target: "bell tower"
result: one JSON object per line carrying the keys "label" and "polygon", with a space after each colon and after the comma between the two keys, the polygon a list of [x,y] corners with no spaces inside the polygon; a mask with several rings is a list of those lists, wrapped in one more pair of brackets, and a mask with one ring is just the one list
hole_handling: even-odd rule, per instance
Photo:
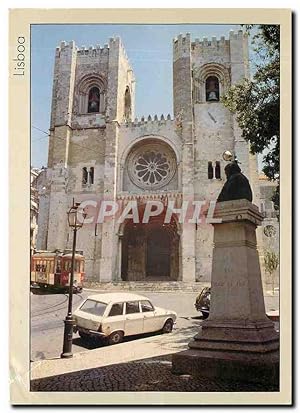
{"label": "bell tower", "polygon": [[[182,187],[183,198],[188,197],[195,199],[208,201],[216,199],[226,179],[224,168],[227,163],[222,156],[225,151],[231,151],[238,159],[243,173],[249,178],[255,194],[256,185],[254,181],[256,174],[256,158],[249,154],[249,144],[242,138],[240,130],[234,117],[222,103],[222,97],[230,86],[249,76],[248,53],[248,37],[242,30],[235,33],[231,31],[227,40],[223,35],[219,40],[215,37],[191,40],[190,35],[179,35],[173,42],[173,79],[174,113],[178,132],[181,136],[183,152]],[[212,241],[212,232],[210,226],[203,226],[194,230],[190,228],[188,237],[189,243],[194,238],[195,252],[196,280],[201,281],[207,281],[204,277],[211,272],[211,254],[209,245]]]}
{"label": "bell tower", "polygon": [[[116,175],[120,124],[134,120],[135,82],[134,74],[121,39],[117,37],[109,39],[109,44],[77,47],[74,41],[68,42],[62,41],[55,51],[54,71],[48,156],[47,183],[43,195],[43,215],[40,220],[40,230],[38,236],[38,248],[53,250],[58,249],[63,250],[70,247],[70,236],[66,220],[66,213],[74,198],[79,201],[88,194],[113,201],[116,196],[117,179]],[[101,280],[111,279],[114,268],[114,247],[112,243],[112,224],[108,222],[108,228],[103,224],[103,237],[90,235],[97,234],[97,227],[91,232],[82,228],[77,247],[85,252],[87,272],[99,280],[100,261],[102,265]]]}

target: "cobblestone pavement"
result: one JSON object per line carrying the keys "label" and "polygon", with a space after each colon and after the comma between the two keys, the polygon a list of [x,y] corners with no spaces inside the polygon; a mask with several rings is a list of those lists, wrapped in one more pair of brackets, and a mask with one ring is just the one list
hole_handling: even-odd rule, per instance
{"label": "cobblestone pavement", "polygon": [[228,382],[220,379],[194,378],[189,375],[182,375],[178,376],[171,373],[171,355],[158,357],[147,359],[86,370],[39,379],[31,381],[31,391],[35,392],[42,391],[54,391],[67,392],[84,391],[91,392],[95,391],[99,392],[124,391],[158,391],[181,392],[247,392],[278,391],[277,387],[263,385],[237,382]]}

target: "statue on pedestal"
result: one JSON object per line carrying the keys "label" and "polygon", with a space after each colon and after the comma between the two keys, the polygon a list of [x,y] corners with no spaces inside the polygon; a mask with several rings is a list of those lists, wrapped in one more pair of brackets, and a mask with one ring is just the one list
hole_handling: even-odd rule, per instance
{"label": "statue on pedestal", "polygon": [[225,168],[225,172],[227,179],[217,199],[217,202],[229,201],[232,200],[245,199],[252,202],[253,197],[251,188],[248,179],[241,173],[241,169],[236,161],[227,164]]}

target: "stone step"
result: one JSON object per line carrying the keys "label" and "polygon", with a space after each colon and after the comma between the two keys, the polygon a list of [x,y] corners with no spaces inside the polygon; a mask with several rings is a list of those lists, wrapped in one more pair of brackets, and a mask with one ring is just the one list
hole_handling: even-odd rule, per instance
{"label": "stone step", "polygon": [[143,281],[127,282],[122,281],[120,282],[103,282],[89,281],[85,281],[83,286],[84,288],[101,290],[104,291],[141,291],[171,291],[200,292],[205,287],[211,285],[208,283],[198,282],[193,283],[179,282],[174,281],[152,282],[151,281],[147,282]]}

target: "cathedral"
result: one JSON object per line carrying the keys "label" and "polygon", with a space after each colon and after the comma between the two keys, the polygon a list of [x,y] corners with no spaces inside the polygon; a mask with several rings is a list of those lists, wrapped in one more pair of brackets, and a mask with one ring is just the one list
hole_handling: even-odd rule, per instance
{"label": "cathedral", "polygon": [[[152,217],[147,223],[129,218],[120,223],[117,217],[83,226],[78,233],[77,249],[84,254],[86,279],[102,282],[139,281],[173,281],[191,283],[198,282],[209,283],[212,263],[213,229],[210,223],[181,222],[177,212],[185,202],[202,201],[215,201],[226,179],[224,168],[228,162],[223,157],[224,151],[230,151],[239,162],[243,173],[249,179],[253,192],[253,201],[265,215],[265,224],[258,232],[261,258],[266,247],[278,252],[278,226],[271,198],[273,185],[259,176],[256,156],[249,153],[249,145],[243,138],[235,118],[222,104],[221,98],[228,88],[249,76],[248,39],[246,33],[230,31],[228,38],[192,39],[189,34],[179,36],[173,40],[173,115],[158,115],[137,119],[135,115],[135,76],[120,38],[113,38],[103,47],[78,48],[74,42],[63,42],[56,48],[52,97],[48,159],[43,188],[40,192],[37,243],[38,250],[64,250],[72,247],[72,234],[67,223],[67,212],[74,198],[76,202],[92,200],[117,202],[124,209],[131,202],[136,202],[139,213],[143,213],[148,202],[161,201],[163,212]],[[167,224],[163,218],[169,205],[173,205],[174,213]]]}

